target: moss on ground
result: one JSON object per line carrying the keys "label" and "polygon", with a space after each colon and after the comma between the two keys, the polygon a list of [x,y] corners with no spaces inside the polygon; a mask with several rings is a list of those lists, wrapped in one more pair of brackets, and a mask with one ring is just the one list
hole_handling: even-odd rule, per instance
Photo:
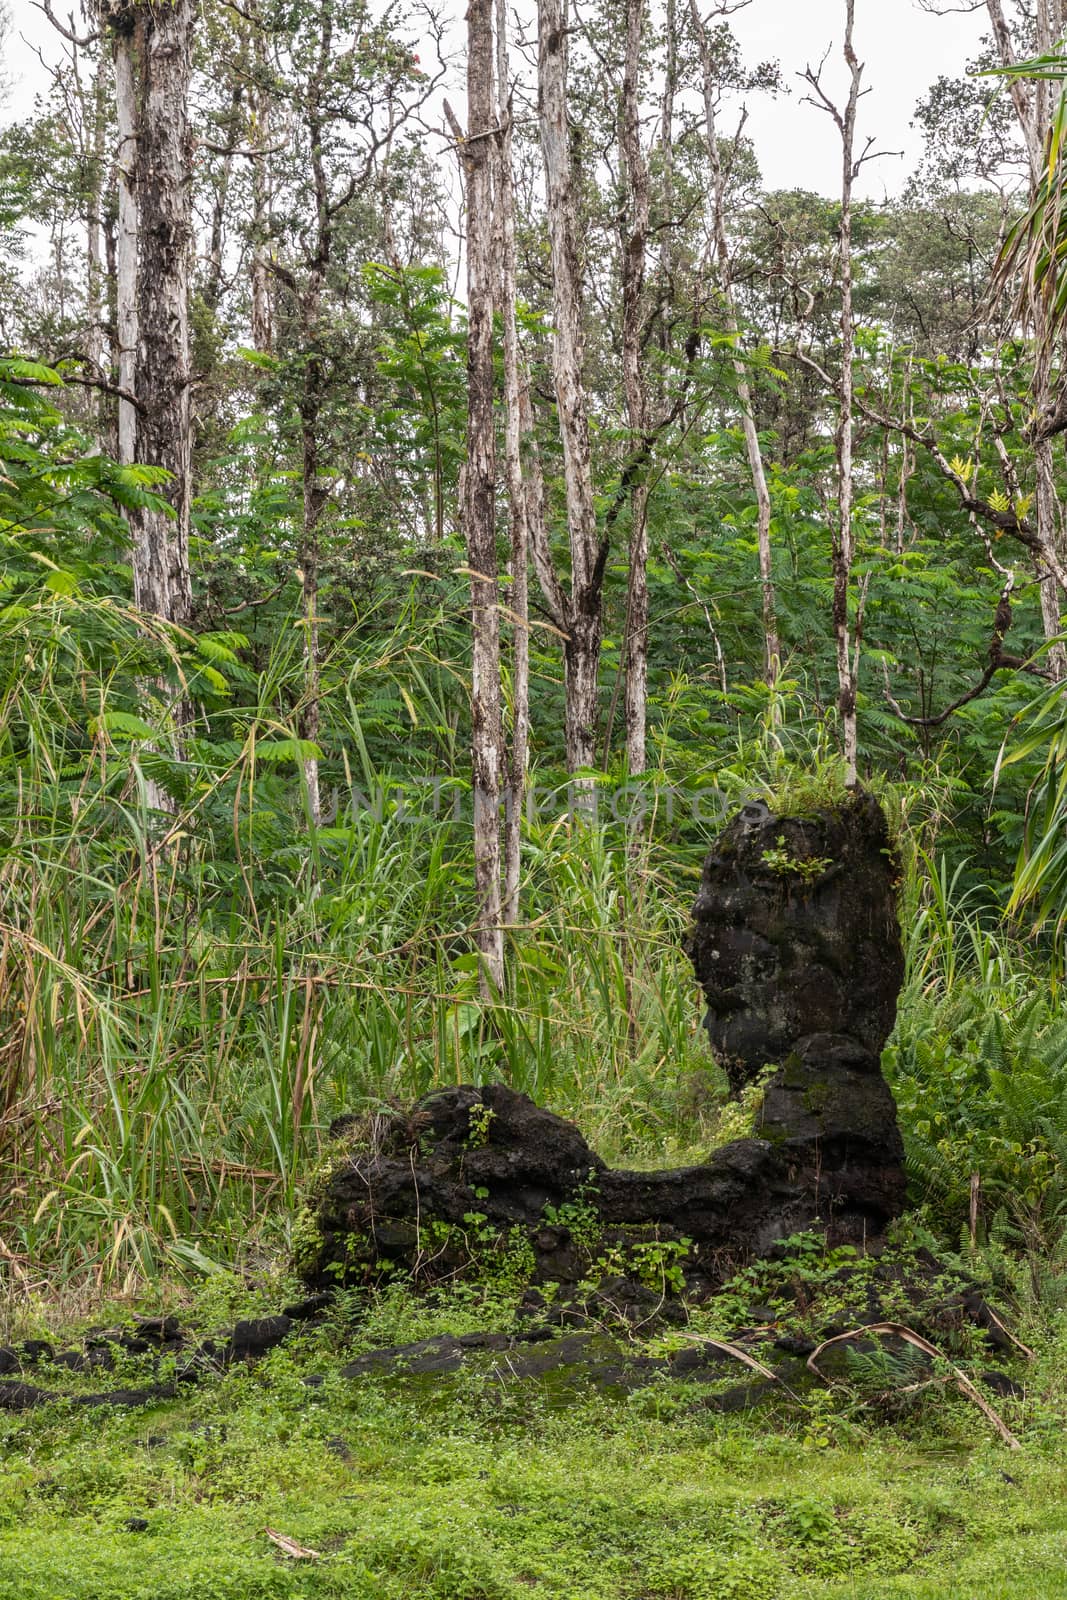
{"label": "moss on ground", "polygon": [[[350,1320],[355,1302],[345,1301],[332,1322],[294,1338],[255,1367],[239,1368],[141,1412],[86,1412],[62,1404],[0,1420],[0,1600],[468,1600],[889,1600],[1040,1600],[1067,1594],[1067,1333],[1048,1336],[1026,1400],[997,1402],[1024,1446],[1009,1453],[976,1410],[937,1385],[890,1424],[845,1392],[818,1394],[805,1405],[723,1416],[706,1409],[696,1388],[670,1381],[622,1398],[572,1391],[565,1399],[532,1381],[501,1386],[477,1368],[437,1380],[396,1374],[345,1381],[338,1370],[358,1350],[505,1319],[504,1306],[469,1300],[420,1304],[396,1288]],[[284,1555],[267,1528],[318,1554],[307,1560]]]}

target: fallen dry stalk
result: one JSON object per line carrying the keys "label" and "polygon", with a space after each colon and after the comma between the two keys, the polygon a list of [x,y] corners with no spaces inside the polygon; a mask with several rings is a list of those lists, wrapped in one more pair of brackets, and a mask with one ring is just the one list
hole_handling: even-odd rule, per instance
{"label": "fallen dry stalk", "polygon": [[714,1348],[732,1357],[783,1389],[798,1404],[802,1403],[798,1395],[770,1368],[737,1345],[705,1335],[683,1335],[687,1340]]}
{"label": "fallen dry stalk", "polygon": [[289,1537],[269,1527],[265,1526],[263,1530],[266,1535],[285,1555],[295,1560],[311,1560],[315,1561],[323,1559],[319,1553],[301,1545]]}
{"label": "fallen dry stalk", "polygon": [[817,1365],[818,1359],[830,1346],[864,1336],[895,1336],[931,1357],[946,1361],[951,1370],[951,1379],[963,1395],[973,1401],[991,1423],[1009,1449],[1017,1450],[1022,1447],[997,1412],[991,1407],[968,1377],[931,1343],[905,1326],[889,1322],[863,1326],[823,1341],[808,1358],[807,1365],[814,1375],[827,1382]]}

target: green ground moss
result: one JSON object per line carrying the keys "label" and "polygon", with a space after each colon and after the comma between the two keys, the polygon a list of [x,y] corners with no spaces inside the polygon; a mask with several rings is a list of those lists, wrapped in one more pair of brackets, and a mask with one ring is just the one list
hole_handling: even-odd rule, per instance
{"label": "green ground moss", "polygon": [[[1028,1387],[1035,1400],[998,1402],[1024,1449],[1009,1453],[973,1408],[939,1388],[891,1426],[841,1395],[819,1393],[808,1403],[722,1417],[702,1406],[696,1388],[669,1381],[629,1396],[590,1394],[570,1372],[501,1388],[479,1364],[445,1379],[395,1373],[344,1381],[338,1370],[355,1351],[494,1320],[492,1304],[416,1301],[396,1288],[379,1299],[345,1300],[333,1324],[301,1334],[255,1367],[242,1368],[138,1413],[84,1412],[62,1405],[0,1421],[0,1600],[491,1600],[889,1600],[1038,1600],[1067,1594],[1067,1447],[1063,1441],[1067,1336],[1050,1338]],[[293,1561],[276,1549],[267,1527],[318,1553],[320,1560]]]}

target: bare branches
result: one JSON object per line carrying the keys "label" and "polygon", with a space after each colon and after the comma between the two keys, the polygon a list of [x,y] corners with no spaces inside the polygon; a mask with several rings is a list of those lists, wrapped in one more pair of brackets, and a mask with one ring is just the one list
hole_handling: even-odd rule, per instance
{"label": "bare branches", "polygon": [[79,36],[74,30],[74,18],[72,13],[69,18],[69,28],[60,22],[52,10],[50,0],[32,0],[35,8],[42,11],[56,31],[76,48],[87,49],[101,38],[100,30],[84,36]]}

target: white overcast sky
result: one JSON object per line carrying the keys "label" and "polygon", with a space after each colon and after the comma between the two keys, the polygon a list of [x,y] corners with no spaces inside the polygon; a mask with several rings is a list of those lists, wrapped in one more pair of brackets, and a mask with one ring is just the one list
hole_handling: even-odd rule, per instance
{"label": "white overcast sky", "polygon": [[[779,60],[789,95],[752,98],[747,131],[754,141],[766,184],[776,188],[804,187],[832,195],[839,188],[840,168],[836,131],[827,116],[800,102],[804,91],[796,75],[808,61],[815,63],[830,46],[825,80],[829,88],[843,84],[841,53],[844,0],[755,0],[731,19],[748,63],[773,58]],[[985,11],[936,17],[922,10],[916,0],[856,0],[856,42],[870,92],[861,103],[858,137],[874,134],[879,148],[904,149],[904,159],[889,158],[864,168],[860,191],[873,198],[899,190],[918,160],[921,142],[910,126],[915,104],[939,74],[961,75],[984,30]],[[14,25],[2,69],[8,88],[2,119],[10,122],[28,114],[43,76],[33,48],[54,55],[57,42],[48,22],[31,0],[9,0]],[[58,0],[55,9],[63,17],[73,8],[73,0]],[[462,0],[454,0],[458,22],[462,15]]]}

